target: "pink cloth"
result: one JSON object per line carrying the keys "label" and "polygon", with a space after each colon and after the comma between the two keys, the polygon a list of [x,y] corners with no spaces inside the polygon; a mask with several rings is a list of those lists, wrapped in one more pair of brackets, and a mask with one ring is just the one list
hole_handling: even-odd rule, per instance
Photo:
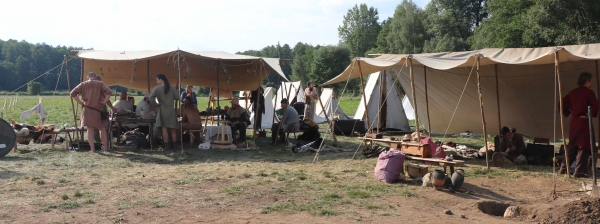
{"label": "pink cloth", "polygon": [[382,182],[391,183],[395,182],[403,172],[403,165],[405,158],[404,152],[395,152],[391,151],[385,152],[384,150],[379,156],[375,169],[375,177]]}
{"label": "pink cloth", "polygon": [[[421,139],[421,143],[428,144],[430,145],[432,151],[431,151],[433,155],[432,154],[432,158],[439,158],[444,159],[446,156],[445,151],[439,146],[432,141],[430,137],[425,138]],[[426,162],[426,164],[430,165],[435,164],[439,164],[435,162]],[[439,147],[439,151],[438,153],[438,149]]]}

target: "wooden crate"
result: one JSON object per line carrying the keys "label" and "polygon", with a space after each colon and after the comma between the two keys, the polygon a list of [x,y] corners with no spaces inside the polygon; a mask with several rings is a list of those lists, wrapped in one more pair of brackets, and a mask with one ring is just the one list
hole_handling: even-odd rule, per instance
{"label": "wooden crate", "polygon": [[430,158],[431,156],[431,147],[430,145],[425,143],[411,142],[404,142],[400,143],[391,143],[390,149],[396,148],[399,149],[405,153],[409,155],[412,155],[421,157],[426,158]]}
{"label": "wooden crate", "polygon": [[412,178],[420,178],[427,174],[428,172],[428,168],[423,166],[421,166],[414,164],[406,164],[405,167],[405,172]]}

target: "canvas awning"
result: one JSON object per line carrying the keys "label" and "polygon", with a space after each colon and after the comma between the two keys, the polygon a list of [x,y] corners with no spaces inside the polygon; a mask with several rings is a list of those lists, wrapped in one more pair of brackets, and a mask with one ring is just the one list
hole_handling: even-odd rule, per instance
{"label": "canvas awning", "polygon": [[[101,77],[102,81],[110,86],[117,85],[140,91],[146,91],[153,89],[156,85],[156,75],[161,74],[166,75],[172,85],[176,85],[179,71],[181,75],[181,84],[215,88],[219,85],[222,89],[239,90],[255,90],[271,72],[281,76],[287,80],[279,64],[279,58],[264,58],[233,54],[217,51],[181,51],[153,50],[151,51],[79,51],[77,57],[83,59],[82,81],[87,73],[94,72]],[[178,52],[181,56],[180,70],[177,69]]]}
{"label": "canvas awning", "polygon": [[[555,110],[558,100],[554,95],[558,88],[555,84],[555,51],[559,54],[562,89],[562,97],[577,86],[577,78],[583,72],[589,72],[594,76],[591,89],[598,93],[596,60],[600,59],[600,44],[580,45],[538,48],[484,49],[475,51],[405,55],[384,54],[376,58],[356,58],[343,73],[321,85],[332,84],[359,77],[361,69],[363,75],[388,69],[395,77],[408,94],[411,90],[410,74],[405,60],[412,59],[417,106],[417,114],[423,126],[428,127],[425,106],[425,90],[424,67],[427,67],[427,82],[431,128],[433,133],[444,133],[448,127],[448,134],[468,131],[482,133],[482,126],[475,66],[476,56],[480,57],[481,86],[488,133],[497,134],[499,129],[498,118],[498,107],[496,89],[496,73],[498,77],[500,107],[500,116],[502,125],[517,129],[517,132],[536,137],[561,138],[559,111]],[[565,135],[568,135],[569,125],[569,117],[565,121]],[[459,105],[458,102],[466,83],[466,89]],[[458,107],[449,127],[450,120],[458,103]],[[407,95],[412,102],[412,94]],[[596,130],[599,123],[595,122]]]}

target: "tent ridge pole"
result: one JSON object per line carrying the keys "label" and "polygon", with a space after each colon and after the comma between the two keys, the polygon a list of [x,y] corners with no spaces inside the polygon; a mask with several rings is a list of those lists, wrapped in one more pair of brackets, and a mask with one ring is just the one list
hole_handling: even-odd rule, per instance
{"label": "tent ridge pole", "polygon": [[426,108],[427,119],[428,129],[429,137],[431,137],[431,129],[430,118],[429,111],[428,94],[428,90],[427,73],[427,66],[424,66],[424,72],[425,90]]}
{"label": "tent ridge pole", "polygon": [[556,108],[558,109],[560,113],[561,131],[563,141],[563,145],[565,153],[565,160],[567,171],[567,176],[570,177],[570,168],[568,150],[566,143],[564,131],[564,120],[563,116],[564,116],[562,108],[563,104],[562,99],[562,90],[560,74],[560,61],[558,49],[555,52],[555,68],[557,76],[558,82],[559,93],[560,95],[559,100],[560,108]]}
{"label": "tent ridge pole", "polygon": [[487,139],[487,135],[485,118],[484,113],[483,100],[481,91],[480,70],[480,59],[481,55],[477,55],[476,58],[476,63],[477,81],[479,100],[481,110],[481,114],[483,127],[484,141],[486,152],[486,161],[488,171],[490,169],[489,158],[488,148]]}
{"label": "tent ridge pole", "polygon": [[406,58],[409,65],[409,69],[411,82],[411,89],[413,101],[413,106],[415,114],[415,125],[417,134],[417,138],[420,143],[421,139],[419,127],[419,122],[417,109],[416,98],[415,88],[414,81],[414,77],[412,59],[412,55]]}
{"label": "tent ridge pole", "polygon": [[371,131],[369,119],[367,103],[366,98],[365,91],[365,87],[362,70],[360,60],[360,58],[357,58],[361,81],[361,85],[363,92],[363,98],[365,109],[366,118],[367,124],[367,133],[371,133]]}

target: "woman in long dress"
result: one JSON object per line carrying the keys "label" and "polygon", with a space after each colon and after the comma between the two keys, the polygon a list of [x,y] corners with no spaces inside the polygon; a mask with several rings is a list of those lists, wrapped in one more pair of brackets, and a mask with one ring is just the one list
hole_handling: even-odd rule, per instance
{"label": "woman in long dress", "polygon": [[[176,140],[176,128],[178,128],[177,116],[176,111],[174,105],[174,101],[178,100],[178,95],[174,87],[170,85],[168,80],[164,74],[158,74],[156,81],[158,85],[153,90],[149,97],[150,103],[154,106],[159,108],[156,119],[156,127],[162,128],[162,135],[165,149],[168,150],[169,148],[174,149]],[[171,134],[171,141],[169,141],[169,130]]]}

